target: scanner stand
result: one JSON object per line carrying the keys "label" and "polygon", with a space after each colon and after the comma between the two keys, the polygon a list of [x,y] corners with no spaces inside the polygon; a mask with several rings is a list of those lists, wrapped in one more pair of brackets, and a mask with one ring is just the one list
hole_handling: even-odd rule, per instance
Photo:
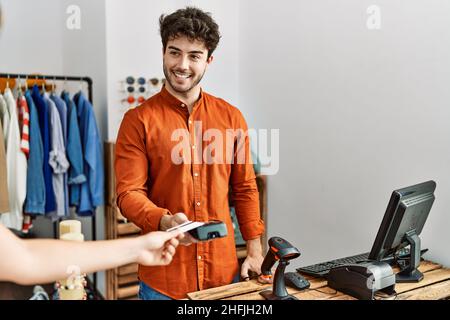
{"label": "scanner stand", "polygon": [[273,284],[273,290],[264,290],[259,293],[267,300],[298,300],[298,298],[288,294],[285,284],[284,273],[286,266],[290,264],[288,261],[281,259],[280,260],[275,273],[275,278]]}

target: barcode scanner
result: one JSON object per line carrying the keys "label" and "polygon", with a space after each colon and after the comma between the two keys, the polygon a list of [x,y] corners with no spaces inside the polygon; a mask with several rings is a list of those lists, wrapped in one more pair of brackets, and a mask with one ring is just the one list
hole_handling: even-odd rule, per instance
{"label": "barcode scanner", "polygon": [[289,261],[300,256],[299,250],[287,241],[279,237],[273,237],[268,240],[269,248],[262,264],[261,269],[262,277],[271,278],[272,274],[271,270],[276,261],[279,261],[275,274],[273,285],[273,290],[266,290],[259,292],[266,300],[297,300],[297,298],[288,294],[285,286],[284,273],[286,266],[289,265]]}

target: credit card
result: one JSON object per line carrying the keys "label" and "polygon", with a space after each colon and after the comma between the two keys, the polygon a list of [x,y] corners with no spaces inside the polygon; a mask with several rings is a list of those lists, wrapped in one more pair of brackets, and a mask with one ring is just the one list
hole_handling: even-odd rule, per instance
{"label": "credit card", "polygon": [[165,231],[169,232],[175,230],[179,230],[183,233],[196,228],[200,226],[204,225],[204,222],[187,221],[187,222],[180,224]]}

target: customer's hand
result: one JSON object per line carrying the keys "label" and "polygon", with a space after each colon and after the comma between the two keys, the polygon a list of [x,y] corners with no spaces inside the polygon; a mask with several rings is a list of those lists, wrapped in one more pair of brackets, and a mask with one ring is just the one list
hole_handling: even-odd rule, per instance
{"label": "customer's hand", "polygon": [[159,265],[168,265],[172,260],[180,240],[184,237],[183,233],[176,231],[168,232],[159,231],[155,232],[151,232],[142,236],[137,239],[141,248],[140,252],[138,256],[137,262],[142,265],[152,266]]}
{"label": "customer's hand", "polygon": [[[186,222],[189,221],[185,214],[180,212],[173,215],[165,215],[161,218],[160,225],[160,230],[164,231],[181,224]],[[183,245],[187,246],[197,242],[199,242],[188,233],[186,232],[185,231],[183,239],[180,240],[180,244]]]}

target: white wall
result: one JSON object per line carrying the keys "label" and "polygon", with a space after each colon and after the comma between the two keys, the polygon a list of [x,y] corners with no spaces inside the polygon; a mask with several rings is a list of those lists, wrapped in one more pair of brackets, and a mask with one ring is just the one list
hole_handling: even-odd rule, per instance
{"label": "white wall", "polygon": [[62,17],[59,13],[60,7],[57,0],[40,0],[37,7],[34,0],[2,0],[0,3],[2,7],[3,17],[4,21],[2,30],[0,32],[0,69],[2,72],[19,73],[43,73],[58,74],[62,71],[63,61],[63,57],[61,54],[62,47],[61,28]]}
{"label": "white wall", "polygon": [[[303,254],[291,267],[369,251],[384,213],[392,190],[431,179],[437,181],[436,200],[422,235],[422,245],[431,249],[428,257],[450,266],[450,237],[448,233],[450,201],[447,195],[450,185],[450,92],[447,87],[450,80],[450,30],[448,26],[450,3],[446,1],[370,1],[350,0],[337,2],[330,0],[308,1],[288,0],[278,3],[251,0],[240,2],[239,100],[248,117],[251,126],[259,128],[280,128],[280,172],[269,178],[269,211],[268,228],[269,236],[281,236],[296,244]],[[381,8],[381,30],[368,30],[366,8],[375,3]]]}
{"label": "white wall", "polygon": [[[24,0],[8,1],[1,1],[4,24],[0,34],[0,50],[1,54],[0,65],[1,72],[32,74],[63,74],[63,58],[62,51],[63,41],[62,37],[63,29],[63,17],[61,13],[61,7],[59,2],[55,0],[46,0],[40,1],[40,6],[35,6],[33,0]],[[49,219],[39,217],[35,222],[33,232],[39,237],[53,237],[53,226]]]}

